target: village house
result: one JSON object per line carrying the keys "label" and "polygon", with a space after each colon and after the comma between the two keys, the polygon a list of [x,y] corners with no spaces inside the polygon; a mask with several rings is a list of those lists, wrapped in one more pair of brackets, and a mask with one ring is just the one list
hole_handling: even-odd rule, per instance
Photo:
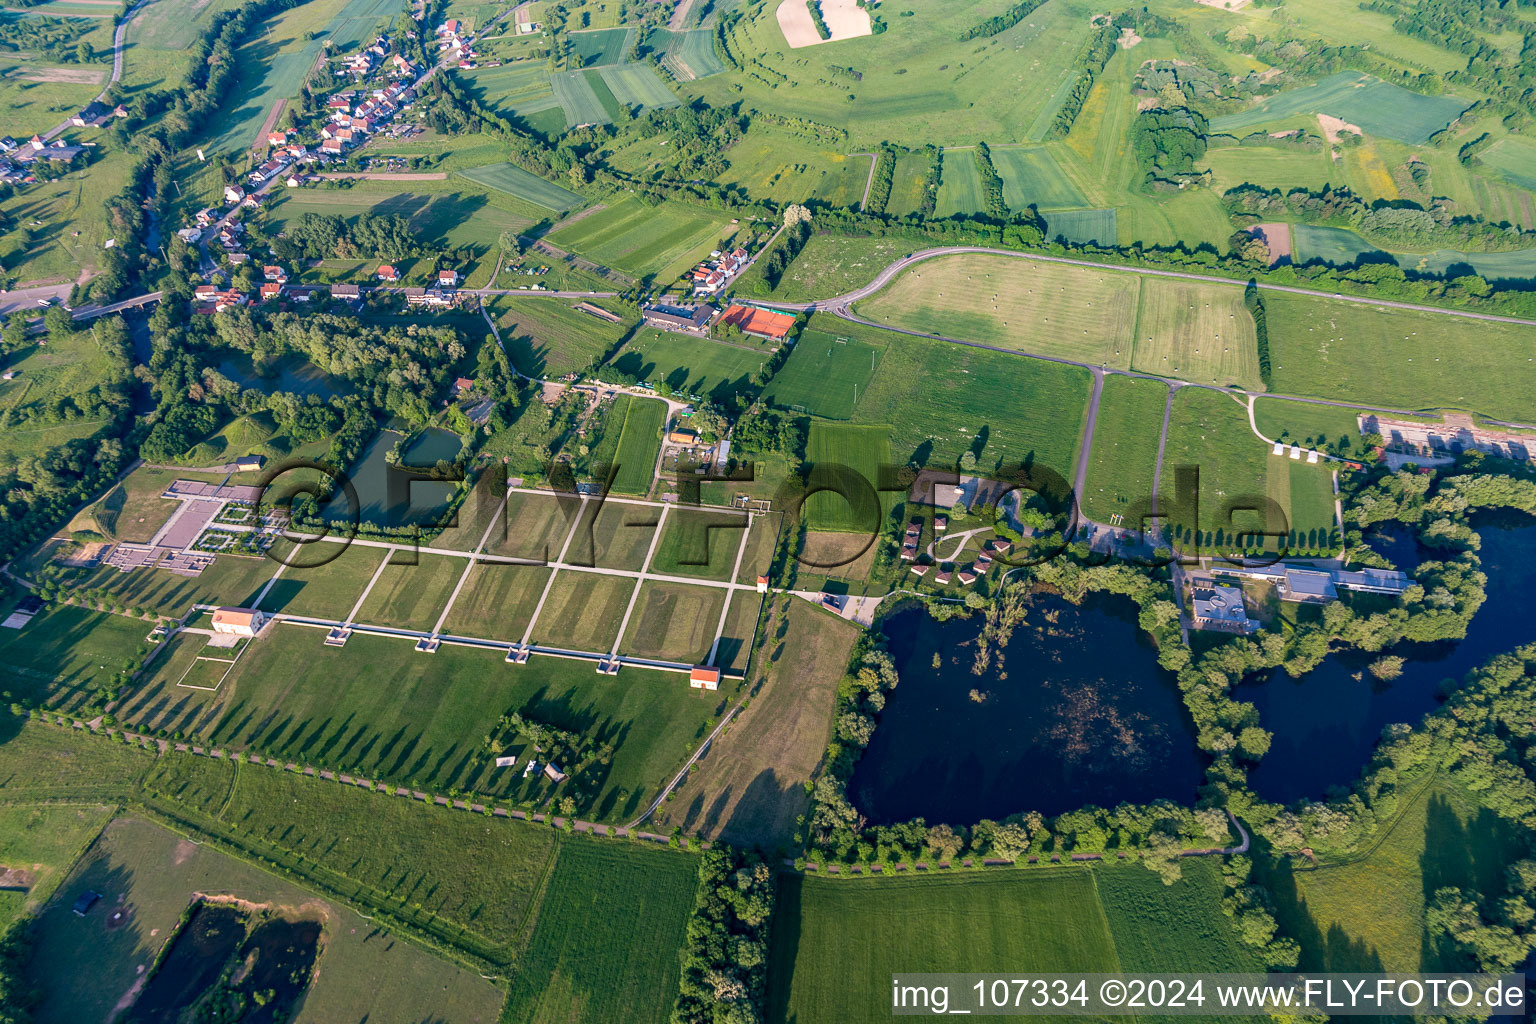
{"label": "village house", "polygon": [[262,301],[265,302],[280,296],[282,292],[283,285],[275,281],[270,281],[263,284],[260,289],[260,296]]}
{"label": "village house", "polygon": [[244,199],[246,194],[244,189],[237,185],[232,184],[226,186],[224,190],[224,197],[226,202],[233,204],[237,204]]}
{"label": "village house", "polygon": [[344,301],[356,301],[360,299],[361,295],[359,286],[352,284],[335,284],[330,287],[331,298]]}
{"label": "village house", "polygon": [[459,276],[457,271],[449,269],[438,270],[437,280],[439,287],[455,287],[459,282]]}
{"label": "village house", "polygon": [[380,266],[376,272],[376,276],[379,280],[389,282],[394,282],[399,280],[399,273],[393,265],[385,264]]}
{"label": "village house", "polygon": [[278,265],[267,265],[263,267],[263,275],[265,281],[272,282],[285,282],[288,276],[284,268]]}

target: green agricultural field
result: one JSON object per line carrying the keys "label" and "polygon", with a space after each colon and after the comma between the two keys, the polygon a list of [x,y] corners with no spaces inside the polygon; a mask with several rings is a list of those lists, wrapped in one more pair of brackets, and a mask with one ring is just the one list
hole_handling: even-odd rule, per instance
{"label": "green agricultural field", "polygon": [[914,250],[914,244],[909,240],[872,237],[856,237],[817,233],[811,237],[783,274],[773,294],[773,298],[788,302],[822,299],[852,291],[870,283],[885,266]]}
{"label": "green agricultural field", "polygon": [[551,571],[544,567],[486,563],[479,563],[473,568],[444,625],[443,632],[455,635],[520,642]]}
{"label": "green agricultural field", "polygon": [[[884,140],[907,146],[970,144],[982,139],[994,144],[1020,140],[1066,77],[1075,74],[1076,55],[1090,31],[1091,8],[1075,0],[1043,5],[1020,23],[990,38],[959,41],[960,31],[1009,8],[1012,0],[933,0],[908,18],[895,8],[881,12],[888,32],[840,41],[830,46],[797,50],[787,47],[772,3],[754,9],[727,31],[724,44],[734,59],[748,65],[746,73],[726,73],[683,86],[718,108],[740,103],[746,108],[779,111],[848,130],[853,148],[867,148]],[[858,75],[829,71],[830,65],[851,70]]]}
{"label": "green agricultural field", "polygon": [[[463,1019],[495,1017],[503,993],[475,972],[446,962],[411,942],[381,937],[366,919],[295,884],[145,820],[133,817],[116,819],[70,877],[68,884],[37,919],[29,979],[44,991],[34,1016],[40,1024],[106,1019],[170,937],[194,892],[229,892],[255,904],[300,907],[325,921],[323,961],[303,999],[304,1014],[319,1019],[349,1019],[360,1015],[379,1024],[405,1024],[435,1015]],[[69,911],[73,894],[87,887],[104,893],[104,901],[84,922]],[[130,926],[115,928],[103,926],[110,907],[121,901],[133,907]],[[94,966],[83,978],[73,967],[87,960]]]}
{"label": "green agricultural field", "polygon": [[[590,662],[535,655],[526,665],[505,666],[502,652],[444,645],[435,655],[416,654],[408,640],[354,634],[343,649],[323,646],[321,631],[281,625],[277,636],[251,646],[216,695],[152,685],[131,695],[119,713],[130,724],[166,706],[180,704],[180,715],[165,725],[214,744],[257,749],[277,757],[443,791],[456,787],[496,798],[533,799],[542,791],[495,769],[479,742],[503,714],[515,710],[592,738],[622,736],[608,770],[578,796],[584,818],[630,820],[703,737],[708,713],[675,674],[628,668],[618,677],[596,676]],[[559,576],[617,582],[622,598],[606,608],[588,587],[577,595],[552,592],[540,621],[559,618],[557,602],[575,600],[565,611],[571,621],[611,614],[603,651],[610,649],[634,582],[628,578],[562,571]]]}
{"label": "green agricultural field", "polygon": [[1248,110],[1211,119],[1211,127],[1214,132],[1232,134],[1300,114],[1327,114],[1360,126],[1367,134],[1384,136],[1412,144],[1422,144],[1466,110],[1469,102],[1453,96],[1425,96],[1359,72],[1342,71],[1315,84],[1283,91],[1260,101]]}
{"label": "green agricultural field", "polygon": [[1004,185],[1004,199],[1012,211],[1022,211],[1031,206],[1041,208],[1080,207],[1086,205],[1085,198],[1066,176],[1049,151],[1044,148],[991,148],[991,160]]}
{"label": "green agricultural field", "polygon": [[1080,505],[1086,517],[1107,524],[1115,513],[1126,517],[1125,526],[1137,528],[1139,512],[1150,511],[1159,438],[1169,388],[1158,382],[1112,374],[1105,379]]}
{"label": "green agricultural field", "polygon": [[878,294],[859,303],[856,310],[863,316],[895,326],[1032,353],[1124,368],[1129,367],[1140,290],[1147,286],[1138,276],[1110,271],[1089,270],[1005,256],[963,255],[927,260],[905,271]]}
{"label": "green agricultural field", "polygon": [[498,296],[490,301],[489,308],[496,320],[509,358],[518,371],[533,377],[552,378],[585,368],[602,357],[623,338],[628,329],[626,324],[611,324],[592,315],[578,310],[566,302],[549,298],[524,298],[516,296]]}
{"label": "green agricultural field", "polygon": [[1108,922],[1122,969],[1128,972],[1186,972],[1217,973],[1264,972],[1265,966],[1254,950],[1240,941],[1222,905],[1224,886],[1219,858],[1186,858],[1181,865],[1183,878],[1172,886],[1165,885],[1155,874],[1138,865],[1113,866],[1095,872],[1099,898]]}
{"label": "green agricultural field", "polygon": [[1254,320],[1245,307],[1242,289],[1235,287],[1154,279],[1143,283],[1131,367],[1137,370],[1200,383],[1241,386],[1250,390],[1262,390]]}
{"label": "green agricultural field", "polygon": [[777,406],[827,419],[846,420],[852,418],[860,388],[866,390],[885,348],[869,342],[816,330],[807,329],[802,332],[794,350],[768,386],[764,396]]}
{"label": "green agricultural field", "polygon": [[696,858],[669,851],[601,841],[576,839],[563,843],[527,949],[522,958],[501,1019],[549,1022],[582,1019],[627,1024],[657,1024],[667,1019],[676,996],[679,968],[676,952],[682,946],[697,884]]}
{"label": "green agricultural field", "polygon": [[681,576],[720,581],[731,581],[738,554],[747,538],[748,518],[740,514],[677,508],[668,513],[663,533],[652,560],[650,571],[655,574]]}
{"label": "green agricultural field", "polygon": [[550,243],[629,274],[661,283],[672,281],[710,252],[729,231],[728,220],[722,213],[673,201],[650,206],[633,197],[619,202],[549,235]]}
{"label": "green agricultural field", "polygon": [[772,354],[771,348],[746,342],[723,342],[652,329],[642,329],[634,334],[608,361],[614,368],[639,380],[658,386],[665,384],[672,394],[706,399],[722,407],[731,408],[737,395],[753,395],[757,388],[750,379],[760,371]]}
{"label": "green agricultural field", "polygon": [[1354,264],[1362,255],[1380,251],[1356,232],[1346,229],[1293,223],[1291,227],[1294,263],[1303,264],[1316,260],[1337,265]]}
{"label": "green agricultural field", "polygon": [[655,70],[649,64],[641,63],[607,65],[599,69],[600,76],[619,103],[626,107],[648,109],[665,108],[679,105],[680,101],[667,87]]}
{"label": "green agricultural field", "polygon": [[781,203],[820,199],[833,206],[854,207],[861,201],[870,168],[869,157],[847,154],[831,145],[769,128],[751,130],[724,152],[729,167],[717,177],[721,185],[741,190],[754,199],[767,199]]}
{"label": "green agricultural field", "polygon": [[1403,795],[1399,815],[1384,826],[1371,850],[1341,863],[1268,865],[1263,882],[1275,896],[1280,927],[1302,945],[1301,971],[1406,971],[1459,970],[1459,963],[1441,963],[1424,937],[1422,921],[1426,894],[1445,886],[1499,889],[1506,865],[1524,855],[1523,845],[1504,821],[1450,786],[1432,782],[1415,793]]}
{"label": "green agricultural field", "polygon": [[519,62],[515,61],[500,66],[459,73],[458,77],[465,85],[467,91],[489,108],[527,120],[538,114],[558,109],[560,104],[551,85],[547,62],[541,61]]}
{"label": "green agricultural field", "polygon": [[979,171],[975,161],[974,150],[968,148],[944,151],[940,186],[936,211],[938,217],[968,216],[987,213],[987,208]]}
{"label": "green agricultural field", "polygon": [[[860,328],[849,333],[854,337],[886,339],[886,352],[866,394],[862,390],[854,422],[888,424],[891,453],[898,463],[913,460],[922,465],[953,465],[967,449],[976,454],[978,468],[987,471],[1028,462],[1051,470],[1070,480],[1092,382],[1088,371],[1079,367],[1023,358],[1009,354]],[[825,322],[812,318],[811,325],[826,330]],[[846,322],[831,320],[832,330],[841,329]]]}
{"label": "green agricultural field", "polygon": [[646,38],[645,45],[648,50],[662,54],[660,61],[676,81],[687,82],[721,73],[727,70],[715,50],[713,29],[703,29],[675,32],[664,29],[654,29]]}
{"label": "green agricultural field", "polygon": [[930,165],[930,160],[926,152],[902,152],[898,157],[893,177],[892,189],[886,212],[893,216],[905,216],[917,212],[921,209],[925,195],[926,176]]}
{"label": "green agricultural field", "polygon": [[569,126],[612,123],[612,117],[593,85],[593,78],[583,71],[565,71],[550,74],[550,84]]}
{"label": "green agricultural field", "polygon": [[653,481],[661,446],[661,434],[666,424],[667,408],[663,402],[618,395],[607,413],[601,436],[590,458],[593,466],[617,466],[608,488],[614,493],[644,496],[648,492]]}
{"label": "green agricultural field", "polygon": [[874,535],[884,525],[884,512],[896,499],[896,494],[877,492],[881,482],[880,467],[890,465],[893,456],[889,429],[882,426],[859,426],[812,421],[805,456],[807,478],[811,487],[823,486],[833,488],[812,493],[805,501],[806,520],[811,529]]}
{"label": "green agricultural field", "polygon": [[573,209],[583,204],[585,200],[578,194],[509,163],[502,163],[460,172],[465,177],[480,184],[558,213]]}
{"label": "green agricultural field", "polygon": [[1295,188],[1321,190],[1330,183],[1342,183],[1343,174],[1333,163],[1326,147],[1311,151],[1276,147],[1228,146],[1207,150],[1202,169],[1209,169],[1215,177],[1214,188],[1219,194],[1244,183],[1285,190]]}
{"label": "green agricultural field", "polygon": [[1526,383],[1536,357],[1536,328],[1297,295],[1264,293],[1276,392],[1322,397],[1408,410],[1443,408],[1469,409],[1499,418],[1527,422],[1536,417],[1536,398]]}
{"label": "green agricultural field", "polygon": [[1465,273],[1464,267],[1470,265],[1475,273],[1490,281],[1527,282],[1536,277],[1536,248],[1504,252],[1480,253],[1467,253],[1450,250],[1439,250],[1426,254],[1393,254],[1399,264],[1405,268],[1423,273],[1446,275],[1454,277]]}
{"label": "green agricultural field", "polygon": [[1090,870],[1053,869],[945,876],[844,879],[783,875],[772,930],[767,1019],[775,1024],[797,1021],[877,1022],[890,1019],[890,977],[893,972],[934,972],[980,970],[982,964],[1008,964],[1011,971],[1056,970],[1067,964],[1080,971],[1117,973],[1123,968]]}
{"label": "green agricultural field", "polygon": [[579,61],[580,66],[587,67],[619,64],[623,59],[630,39],[636,30],[629,28],[606,28],[571,32],[569,37],[573,54]]}
{"label": "green agricultural field", "polygon": [[693,664],[705,663],[714,642],[727,591],[721,589],[652,580],[643,585],[625,637],[619,647],[619,653],[630,656]]}
{"label": "green agricultural field", "polygon": [[1536,191],[1536,141],[1515,137],[1507,137],[1480,154],[1479,158],[1485,166],[1493,168],[1495,172],[1513,184],[1527,190]]}
{"label": "green agricultural field", "polygon": [[135,616],[120,615],[57,604],[38,614],[21,630],[7,630],[0,638],[0,679],[15,698],[67,711],[84,703],[99,703],[118,673],[132,669],[150,648],[145,639],[153,624]]}
{"label": "green agricultural field", "polygon": [[1069,243],[1081,245],[1090,244],[1115,245],[1118,241],[1118,218],[1116,208],[1052,211],[1043,215],[1046,224],[1045,234],[1048,239],[1064,239]]}

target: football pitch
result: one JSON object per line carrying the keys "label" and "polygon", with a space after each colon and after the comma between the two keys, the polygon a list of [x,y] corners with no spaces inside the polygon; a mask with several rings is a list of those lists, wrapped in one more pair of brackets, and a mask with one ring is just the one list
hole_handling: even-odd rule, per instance
{"label": "football pitch", "polygon": [[866,389],[877,368],[884,351],[883,346],[819,330],[808,329],[803,332],[788,360],[775,376],[767,392],[767,398],[775,404],[793,411],[829,419],[846,420],[851,418],[861,389]]}

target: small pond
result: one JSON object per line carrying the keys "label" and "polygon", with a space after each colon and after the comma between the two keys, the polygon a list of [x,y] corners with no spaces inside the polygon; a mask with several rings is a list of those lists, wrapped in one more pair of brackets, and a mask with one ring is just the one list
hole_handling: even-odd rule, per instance
{"label": "small pond", "polygon": [[179,932],[160,966],[123,1020],[124,1024],[160,1024],[165,1021],[173,1021],[218,980],[231,956],[237,951],[246,934],[245,915],[232,907],[200,903]]}
{"label": "small pond", "polygon": [[[1384,726],[1393,723],[1417,724],[1436,704],[1442,680],[1460,677],[1495,656],[1536,639],[1536,613],[1526,581],[1531,566],[1536,565],[1536,520],[1519,514],[1478,514],[1473,523],[1482,538],[1479,554],[1487,578],[1487,599],[1470,622],[1466,638],[1455,642],[1398,645],[1392,652],[1408,659],[1399,678],[1384,684],[1367,673],[1366,667],[1377,655],[1351,650],[1335,652],[1304,677],[1294,680],[1280,669],[1235,688],[1234,698],[1255,703],[1263,726],[1274,734],[1271,749],[1249,776],[1251,786],[1260,796],[1280,802],[1323,798],[1330,787],[1350,785],[1368,761]],[[1372,536],[1371,544],[1410,574],[1418,561],[1443,559],[1444,553],[1420,547],[1406,530],[1387,530]]]}
{"label": "small pond", "polygon": [[241,951],[242,965],[235,975],[237,989],[246,993],[268,993],[263,1004],[251,1007],[241,1019],[242,1024],[279,1024],[292,1018],[295,1005],[307,989],[319,951],[321,924],[316,920],[271,918],[255,929]]}
{"label": "small pond", "polygon": [[1031,810],[1052,815],[1091,804],[1108,807],[1163,798],[1191,802],[1203,777],[1203,762],[1172,674],[1157,666],[1155,647],[1136,624],[1137,606],[1126,597],[1095,594],[1077,607],[1054,595],[1036,595],[1002,655],[981,675],[972,674],[980,619],[935,621],[922,609],[897,613],[885,622],[888,646],[900,676],[848,787],[854,803],[876,825],[922,817],[930,823],[961,825]]}
{"label": "small pond", "polygon": [[245,388],[257,388],[269,393],[286,392],[307,396],[312,394],[328,397],[349,390],[344,380],[335,379],[302,356],[289,354],[256,368],[249,354],[238,352],[226,356],[216,367],[219,373],[235,381]]}
{"label": "small pond", "polygon": [[[388,430],[382,432],[367,446],[358,462],[348,469],[348,477],[355,488],[361,521],[391,527],[432,522],[442,513],[457,486],[453,481],[412,481],[408,474],[388,466],[387,454],[404,435]],[[440,460],[453,460],[462,448],[458,436],[450,431],[432,428],[421,433],[405,453],[403,466],[430,467]],[[322,511],[327,519],[344,520],[349,516],[350,504],[345,492],[339,488]]]}

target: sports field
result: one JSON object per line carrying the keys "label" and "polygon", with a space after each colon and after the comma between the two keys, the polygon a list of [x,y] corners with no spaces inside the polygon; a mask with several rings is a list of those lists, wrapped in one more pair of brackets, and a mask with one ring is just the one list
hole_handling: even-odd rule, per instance
{"label": "sports field", "polygon": [[550,243],[640,278],[668,284],[710,252],[729,231],[728,218],[719,212],[677,202],[665,202],[654,207],[630,197],[549,235]]}
{"label": "sports field", "polygon": [[633,656],[694,664],[703,664],[713,645],[726,592],[721,589],[651,580],[643,585],[625,636],[619,647],[620,653]]}
{"label": "sports field", "polygon": [[634,845],[576,838],[562,843],[527,950],[521,959],[501,1019],[549,1022],[576,1020],[605,1021],[614,1024],[654,1024],[666,1020],[677,994],[679,963],[675,951],[682,946],[697,886],[697,860],[689,855]]}
{"label": "sports field", "polygon": [[1168,388],[1159,382],[1113,374],[1105,378],[1083,492],[1079,497],[1084,515],[1097,522],[1108,524],[1116,513],[1126,518],[1124,526],[1138,527],[1140,513],[1149,511],[1155,472],[1158,443]]}
{"label": "sports field", "polygon": [[1203,383],[1240,386],[1262,391],[1254,321],[1244,305],[1243,292],[1238,288],[1153,279],[1142,285],[1131,367],[1136,370]]}
{"label": "sports field", "polygon": [[501,163],[459,172],[470,180],[558,213],[580,206],[584,201],[580,195],[557,184],[509,163]]}
{"label": "sports field", "polygon": [[1004,185],[1004,198],[1011,211],[1022,211],[1033,205],[1041,209],[1087,206],[1087,200],[1065,175],[1047,148],[1000,148],[990,149],[992,162]]}
{"label": "sports field", "polygon": [[603,81],[621,105],[646,109],[665,108],[679,105],[680,101],[670,90],[650,65],[642,63],[630,63],[601,67],[599,72]]}
{"label": "sports field", "polygon": [[883,346],[826,331],[805,329],[788,359],[775,375],[765,394],[766,398],[780,407],[828,419],[845,420],[852,418],[860,388],[866,390],[884,352]]}
{"label": "sports field", "polygon": [[602,434],[590,460],[593,466],[616,465],[617,469],[610,485],[612,491],[620,494],[643,495],[649,491],[653,479],[661,444],[661,433],[666,423],[667,407],[663,402],[642,399],[627,395],[617,395],[605,421]]}
{"label": "sports field", "polygon": [[862,388],[854,422],[888,424],[892,456],[899,462],[911,460],[920,465],[953,465],[967,449],[975,453],[979,471],[1028,462],[1051,470],[1070,480],[1091,385],[1087,369],[1003,353],[860,328],[850,336],[886,338],[887,349],[866,394]]}
{"label": "sports field", "polygon": [[661,53],[661,62],[678,82],[687,82],[723,72],[725,68],[714,48],[714,32],[709,29],[697,29],[675,33],[665,29],[655,29],[647,36],[645,44],[650,50]]}
{"label": "sports field", "polygon": [[631,28],[606,28],[570,32],[569,36],[572,52],[578,59],[581,67],[619,64],[623,59],[629,38],[636,31]]}
{"label": "sports field", "polygon": [[720,342],[652,329],[645,329],[636,333],[609,361],[616,369],[655,386],[665,385],[676,395],[701,397],[727,408],[739,394],[753,394],[756,389],[750,380],[769,359],[770,350],[742,343]]}
{"label": "sports field", "polygon": [[810,528],[872,535],[883,528],[885,511],[897,498],[897,494],[878,492],[881,481],[881,467],[890,464],[892,455],[888,429],[880,426],[858,426],[814,421],[811,426],[805,456],[808,485],[812,488],[825,488],[811,494],[805,501],[805,517]]}
{"label": "sports field", "polygon": [[1264,99],[1245,111],[1211,119],[1210,126],[1215,132],[1232,134],[1299,114],[1327,114],[1359,126],[1368,134],[1384,136],[1412,144],[1423,144],[1434,133],[1444,128],[1467,108],[1469,102],[1453,96],[1425,96],[1359,72],[1342,71],[1314,84],[1284,91]]}
{"label": "sports field", "polygon": [[944,152],[936,216],[942,218],[957,216],[969,216],[986,213],[987,208],[979,171],[975,162],[974,150],[968,149],[953,149]]}
{"label": "sports field", "polygon": [[1536,396],[1527,384],[1532,367],[1536,367],[1536,328],[1282,293],[1264,293],[1276,392],[1340,399],[1391,408],[1415,410],[1449,407],[1467,409],[1504,419],[1529,423],[1536,415]]}
{"label": "sports field", "polygon": [[604,356],[627,332],[624,324],[611,324],[560,301],[547,298],[523,298],[516,296],[498,296],[488,302],[488,306],[496,320],[510,360],[519,372],[535,377],[557,377],[587,367]]}

